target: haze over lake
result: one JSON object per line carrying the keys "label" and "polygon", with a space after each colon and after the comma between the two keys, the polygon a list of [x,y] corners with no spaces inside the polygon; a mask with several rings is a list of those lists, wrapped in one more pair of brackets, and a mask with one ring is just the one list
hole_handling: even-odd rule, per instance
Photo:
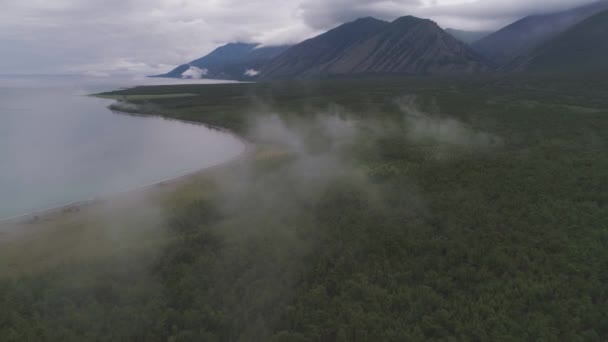
{"label": "haze over lake", "polygon": [[211,81],[188,81],[153,79],[61,77],[0,77],[0,219],[127,190],[161,181],[225,162],[239,155],[245,149],[240,140],[229,134],[202,126],[154,117],[140,117],[114,113],[107,108],[113,101],[86,96],[88,94],[145,84],[171,84],[187,82],[207,83]]}

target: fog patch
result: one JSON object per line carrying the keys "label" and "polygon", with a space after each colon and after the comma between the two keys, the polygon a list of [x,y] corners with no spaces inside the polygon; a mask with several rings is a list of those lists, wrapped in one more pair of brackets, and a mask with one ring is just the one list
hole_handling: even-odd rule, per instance
{"label": "fog patch", "polygon": [[358,132],[356,121],[339,116],[334,113],[316,113],[306,118],[275,113],[269,108],[267,114],[253,115],[246,137],[256,142],[258,154],[249,162],[222,175],[218,180],[224,197],[223,204],[229,212],[242,210],[241,206],[249,207],[252,202],[260,212],[279,217],[290,212],[294,213],[313,206],[319,195],[334,181],[348,179],[361,184],[366,184],[365,174],[362,169],[358,169],[347,157],[346,152],[355,143]]}
{"label": "fog patch", "polygon": [[247,69],[244,73],[244,75],[250,77],[254,77],[260,74],[261,73],[257,70],[251,69]]}
{"label": "fog patch", "polygon": [[406,95],[396,100],[397,105],[403,114],[406,127],[406,132],[408,139],[415,143],[426,143],[470,149],[484,149],[501,144],[501,139],[491,134],[480,131],[465,123],[455,118],[442,115],[436,104],[432,106],[431,110],[427,112],[422,110],[417,102],[416,96],[410,95]]}
{"label": "fog patch", "polygon": [[202,79],[203,77],[208,75],[208,69],[204,68],[199,68],[194,66],[190,66],[190,68],[186,71],[182,73],[181,77],[184,79]]}
{"label": "fog patch", "polygon": [[109,108],[114,111],[130,113],[138,112],[140,108],[139,107],[138,105],[123,100],[119,100],[111,104]]}

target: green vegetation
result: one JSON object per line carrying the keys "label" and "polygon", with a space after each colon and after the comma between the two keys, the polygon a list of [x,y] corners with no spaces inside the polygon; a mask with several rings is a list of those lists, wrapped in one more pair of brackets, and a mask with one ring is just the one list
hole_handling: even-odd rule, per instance
{"label": "green vegetation", "polygon": [[[78,256],[47,263],[44,269],[30,267],[34,260],[16,255],[32,253],[15,241],[10,254],[11,267],[0,279],[0,341],[48,340],[63,341],[99,340],[184,341],[412,341],[441,340],[505,341],[538,340],[599,341],[608,339],[608,176],[608,79],[599,76],[574,78],[399,79],[142,87],[106,94],[130,97],[129,104],[118,109],[206,123],[231,129],[257,144],[255,155],[221,171],[203,175],[157,197],[152,221],[142,208],[83,215],[82,221],[113,228],[104,240],[124,244],[119,253],[80,252]],[[100,235],[94,234],[71,247],[85,246]],[[177,93],[197,94],[179,98],[162,96]]]}
{"label": "green vegetation", "polygon": [[160,94],[152,95],[148,94],[132,95],[112,95],[100,94],[95,96],[108,99],[128,101],[147,100],[159,99],[168,98],[180,98],[184,97],[197,96],[196,94],[182,93],[176,93],[174,94]]}

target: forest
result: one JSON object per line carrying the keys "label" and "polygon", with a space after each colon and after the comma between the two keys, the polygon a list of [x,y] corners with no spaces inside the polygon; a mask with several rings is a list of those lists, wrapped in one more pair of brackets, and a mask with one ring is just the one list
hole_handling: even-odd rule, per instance
{"label": "forest", "polygon": [[[157,198],[161,214],[149,218],[142,212],[106,212],[83,218],[81,225],[113,233],[105,253],[97,233],[68,243],[58,236],[25,246],[15,242],[0,254],[0,341],[585,341],[606,341],[608,334],[608,79],[601,75],[573,77],[510,75],[490,75],[476,78],[425,77],[139,87],[102,94],[117,101],[110,107],[119,115],[140,114],[192,121],[227,129],[249,141],[254,149],[248,156],[215,171],[201,174]],[[32,246],[42,246],[44,267],[21,254],[32,253]],[[62,250],[66,257],[48,260],[55,250]]]}

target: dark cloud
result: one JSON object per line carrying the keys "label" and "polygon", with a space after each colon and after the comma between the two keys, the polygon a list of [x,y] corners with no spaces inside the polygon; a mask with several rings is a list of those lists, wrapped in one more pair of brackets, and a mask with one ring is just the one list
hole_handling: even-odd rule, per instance
{"label": "dark cloud", "polygon": [[380,18],[392,18],[401,15],[396,15],[395,10],[397,9],[403,14],[407,13],[418,7],[423,6],[421,0],[339,0],[332,1],[315,0],[304,0],[300,6],[301,14],[302,18],[307,25],[313,28],[322,29],[327,29],[335,26],[336,24],[351,21],[358,18],[370,16]]}
{"label": "dark cloud", "polygon": [[391,20],[404,15],[413,15],[426,18],[431,18],[444,27],[453,27],[465,29],[496,29],[528,15],[555,12],[599,1],[597,0],[461,0],[347,0],[328,1],[321,0],[304,0],[300,6],[302,19],[310,27],[324,29],[365,16],[373,16],[380,19]]}
{"label": "dark cloud", "polygon": [[479,19],[488,20],[508,18],[515,17],[519,18],[534,14],[541,14],[561,11],[599,1],[597,0],[547,0],[543,1],[517,0],[511,0],[507,1],[501,0],[478,0],[473,2],[430,7],[422,8],[419,13],[431,16],[450,16],[473,20]]}

